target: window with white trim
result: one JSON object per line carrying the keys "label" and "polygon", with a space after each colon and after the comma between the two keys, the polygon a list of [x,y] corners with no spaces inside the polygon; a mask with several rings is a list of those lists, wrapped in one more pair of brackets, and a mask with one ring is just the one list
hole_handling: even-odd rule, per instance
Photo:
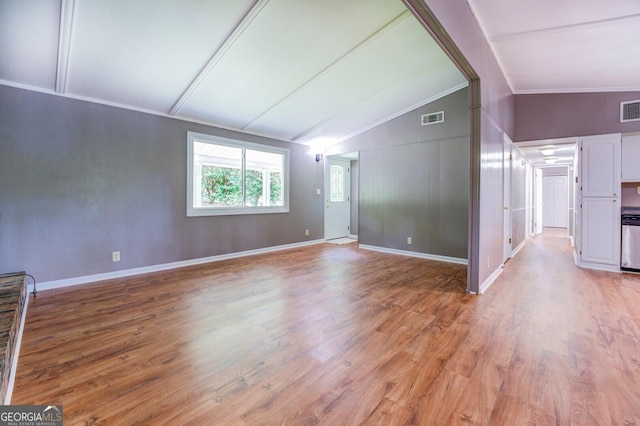
{"label": "window with white trim", "polygon": [[188,152],[187,161],[188,179],[187,216],[225,215],[288,212],[288,179],[289,149],[282,148],[192,132],[187,132]]}
{"label": "window with white trim", "polygon": [[344,167],[340,165],[331,165],[330,170],[330,202],[344,202]]}

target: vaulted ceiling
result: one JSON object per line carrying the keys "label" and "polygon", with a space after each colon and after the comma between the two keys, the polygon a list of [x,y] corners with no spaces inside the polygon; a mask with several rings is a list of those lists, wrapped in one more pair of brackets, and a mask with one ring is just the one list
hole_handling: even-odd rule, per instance
{"label": "vaulted ceiling", "polygon": [[518,94],[535,93],[608,91],[640,91],[640,1],[636,0],[516,0],[467,0],[482,28],[514,93]]}
{"label": "vaulted ceiling", "polygon": [[[467,0],[489,43],[514,94],[619,91],[640,91],[640,33],[640,0],[617,0],[613,1],[591,0]],[[552,145],[555,149],[556,164],[567,165],[572,164],[575,148],[575,138],[555,140],[529,141],[516,144],[533,166],[546,165],[540,150],[541,146]]]}
{"label": "vaulted ceiling", "polygon": [[309,143],[319,138],[342,140],[465,86],[465,79],[400,1],[380,0],[328,0],[318,1],[282,0],[213,0],[209,1],[147,0],[88,1],[84,0],[0,0],[0,84],[8,85],[185,119],[301,143]]}

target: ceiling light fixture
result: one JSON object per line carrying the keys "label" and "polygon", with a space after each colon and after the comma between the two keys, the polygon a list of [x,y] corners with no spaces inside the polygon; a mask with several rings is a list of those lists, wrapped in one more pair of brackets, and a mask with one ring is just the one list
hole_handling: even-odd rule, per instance
{"label": "ceiling light fixture", "polygon": [[555,164],[557,162],[558,158],[559,157],[547,157],[543,159],[546,164]]}
{"label": "ceiling light fixture", "polygon": [[555,152],[556,147],[552,145],[548,145],[540,148],[539,150],[541,153],[541,154],[546,156],[553,155]]}

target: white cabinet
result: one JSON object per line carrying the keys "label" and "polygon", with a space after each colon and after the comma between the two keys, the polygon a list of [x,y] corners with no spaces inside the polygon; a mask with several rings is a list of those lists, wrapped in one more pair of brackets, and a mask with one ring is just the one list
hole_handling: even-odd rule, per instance
{"label": "white cabinet", "polygon": [[579,265],[598,269],[619,270],[620,266],[620,206],[621,178],[621,134],[609,134],[579,138],[579,163],[580,169],[579,180],[580,184],[579,255]]}
{"label": "white cabinet", "polygon": [[584,266],[595,266],[593,265],[584,265],[585,262],[615,266],[619,269],[620,251],[620,215],[619,202],[617,198],[593,198],[582,198],[581,249],[580,258]]}
{"label": "white cabinet", "polygon": [[579,138],[579,144],[581,152],[581,170],[582,180],[581,187],[582,197],[618,197],[620,193],[621,143],[621,134],[609,134]]}
{"label": "white cabinet", "polygon": [[621,146],[622,159],[621,164],[622,169],[621,172],[623,181],[636,182],[640,182],[640,134],[634,135],[626,135],[622,137]]}

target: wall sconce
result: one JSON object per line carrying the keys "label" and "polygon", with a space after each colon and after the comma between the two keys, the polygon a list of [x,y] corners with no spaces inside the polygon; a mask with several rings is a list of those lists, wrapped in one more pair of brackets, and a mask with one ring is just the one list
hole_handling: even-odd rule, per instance
{"label": "wall sconce", "polygon": [[315,155],[315,160],[316,162],[320,162],[322,160],[323,156],[323,155],[318,153],[318,154]]}

